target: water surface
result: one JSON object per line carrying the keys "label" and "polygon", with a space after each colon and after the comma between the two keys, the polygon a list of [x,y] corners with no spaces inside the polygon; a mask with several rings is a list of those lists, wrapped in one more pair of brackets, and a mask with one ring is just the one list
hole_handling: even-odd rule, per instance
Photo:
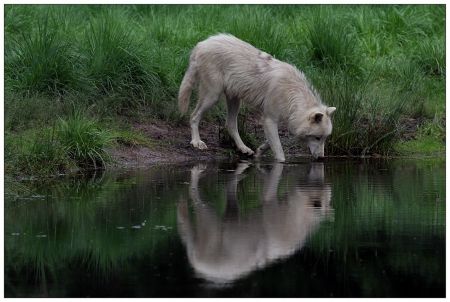
{"label": "water surface", "polygon": [[235,163],[201,163],[164,167],[135,171],[110,172],[89,177],[64,179],[45,185],[6,185],[5,193],[5,296],[10,297],[445,297],[445,160],[404,161],[356,161],[301,162],[285,164],[239,162]]}

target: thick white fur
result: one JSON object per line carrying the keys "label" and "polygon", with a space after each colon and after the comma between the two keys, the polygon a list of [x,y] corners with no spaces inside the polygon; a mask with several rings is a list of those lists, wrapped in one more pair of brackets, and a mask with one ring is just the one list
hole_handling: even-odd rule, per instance
{"label": "thick white fur", "polygon": [[[207,149],[206,144],[200,139],[198,127],[204,112],[210,108],[224,95],[227,101],[228,115],[226,125],[239,150],[250,155],[255,153],[243,143],[239,135],[237,127],[237,117],[241,100],[263,112],[263,122],[265,135],[267,140],[256,150],[256,157],[261,156],[270,146],[277,161],[284,161],[285,157],[278,134],[278,123],[282,120],[287,120],[290,131],[295,135],[305,138],[312,154],[316,158],[324,155],[324,143],[327,136],[331,134],[332,127],[330,118],[336,108],[323,105],[320,96],[307,80],[304,74],[293,66],[281,61],[243,41],[229,34],[218,34],[198,43],[191,53],[189,67],[182,81],[179,92],[179,108],[182,113],[187,112],[190,96],[193,89],[198,82],[199,101],[191,116],[192,146],[201,149]],[[316,118],[318,113],[321,118]]]}

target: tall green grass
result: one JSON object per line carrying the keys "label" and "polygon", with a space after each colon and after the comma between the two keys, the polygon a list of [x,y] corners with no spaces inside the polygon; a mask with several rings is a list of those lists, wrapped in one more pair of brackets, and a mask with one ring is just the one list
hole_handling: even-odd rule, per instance
{"label": "tall green grass", "polygon": [[44,176],[57,174],[65,172],[77,166],[67,155],[62,144],[58,139],[54,128],[46,128],[41,130],[29,130],[19,135],[10,133],[6,133],[5,138],[5,174],[21,176],[23,175]]}
{"label": "tall green grass", "polygon": [[58,138],[67,154],[74,161],[81,167],[91,167],[95,168],[100,167],[104,167],[109,158],[105,148],[112,143],[113,137],[111,133],[103,129],[97,124],[95,120],[88,119],[79,112],[75,112],[72,116],[67,119],[60,119],[57,128],[57,132]]}
{"label": "tall green grass", "polygon": [[120,22],[120,15],[108,12],[95,19],[91,20],[86,34],[85,57],[86,71],[86,75],[89,81],[93,84],[94,88],[93,94],[100,96],[105,95],[112,96],[120,100],[121,105],[115,109],[137,108],[133,102],[140,102],[145,105],[153,99],[164,97],[164,89],[162,82],[150,57],[146,55],[146,48],[143,44],[140,37],[136,37],[132,29],[126,24]]}
{"label": "tall green grass", "polygon": [[35,93],[58,97],[65,94],[72,89],[79,89],[78,85],[81,79],[77,66],[78,56],[73,50],[70,45],[58,30],[50,26],[47,18],[36,23],[37,28],[34,33],[22,32],[11,38],[10,44],[10,48],[6,50],[6,60],[7,64],[5,64],[6,84],[7,88],[21,92],[27,95]]}
{"label": "tall green grass", "polygon": [[[334,130],[328,150],[329,154],[390,154],[395,151],[392,146],[402,135],[401,120],[406,117],[433,119],[435,115],[442,117],[445,111],[445,6],[440,5],[157,5],[5,5],[5,85],[7,130],[12,132],[23,131],[30,127],[47,127],[57,122],[57,115],[67,118],[74,106],[93,113],[97,118],[134,117],[141,119],[156,118],[176,121],[180,120],[176,105],[178,88],[188,64],[189,53],[195,44],[211,35],[221,32],[231,33],[280,59],[295,65],[306,73],[318,89],[326,104],[337,107],[334,123]],[[208,117],[223,120],[223,112],[214,109]],[[51,106],[58,109],[58,113],[53,116],[44,110],[45,106]],[[27,106],[34,98],[36,102],[35,110]]]}
{"label": "tall green grass", "polygon": [[79,111],[76,111],[66,118],[61,118],[50,127],[46,127],[42,129],[31,129],[19,134],[11,133],[7,133],[6,138],[6,149],[5,156],[7,164],[6,171],[13,174],[18,173],[29,175],[36,175],[45,176],[60,173],[65,173],[69,170],[76,170],[97,169],[104,168],[110,159],[106,149],[123,136],[104,129],[96,120],[88,117]]}
{"label": "tall green grass", "polygon": [[310,61],[315,65],[324,68],[330,68],[331,72],[337,69],[345,70],[346,72],[355,71],[359,68],[361,59],[355,47],[357,43],[356,36],[354,35],[352,26],[344,20],[338,18],[329,8],[325,10],[320,10],[314,15],[312,20],[308,25],[306,29],[306,41],[309,45]]}

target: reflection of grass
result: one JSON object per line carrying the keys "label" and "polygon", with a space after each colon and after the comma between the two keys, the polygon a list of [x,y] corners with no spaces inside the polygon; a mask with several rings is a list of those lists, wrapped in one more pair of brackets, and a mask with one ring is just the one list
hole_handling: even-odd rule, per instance
{"label": "reflection of grass", "polygon": [[[157,186],[150,181],[160,178],[161,170],[155,170],[151,173],[147,173],[143,176],[122,179],[105,176],[99,179],[64,181],[58,185],[40,189],[32,189],[28,196],[39,195],[46,199],[43,204],[42,199],[19,200],[7,200],[5,223],[6,239],[5,248],[6,262],[18,271],[27,267],[37,273],[37,279],[48,273],[47,278],[57,278],[63,267],[72,261],[79,260],[94,271],[106,276],[122,266],[130,257],[151,254],[166,246],[166,241],[176,233],[176,209],[168,210],[169,205],[178,197],[178,190],[165,185]],[[156,224],[171,227],[164,231],[153,231]],[[166,200],[154,199],[159,195],[166,195]],[[47,235],[41,239],[35,236],[40,234]],[[132,229],[137,225],[141,225],[141,229]],[[21,233],[13,237],[12,233]]]}
{"label": "reflection of grass", "polygon": [[[408,274],[412,272],[424,280],[435,282],[435,278],[443,274],[442,262],[444,255],[440,253],[443,249],[445,234],[445,161],[428,161],[414,162],[400,161],[393,164],[379,163],[379,169],[348,175],[343,166],[331,169],[331,181],[333,185],[333,198],[332,204],[335,211],[334,222],[322,224],[320,229],[311,238],[309,244],[314,251],[322,255],[328,264],[329,259],[339,260],[339,270],[348,270],[360,276],[362,282],[368,286],[364,288],[365,296],[374,296],[379,295],[382,284],[374,281],[388,277],[381,275],[381,269],[376,267],[380,263],[386,263],[394,270],[391,274]],[[439,249],[430,248],[433,244]]]}
{"label": "reflection of grass", "polygon": [[[130,263],[143,258],[151,260],[154,255],[167,253],[171,248],[177,232],[175,203],[181,194],[187,194],[188,187],[185,183],[189,173],[187,168],[184,172],[173,172],[166,167],[131,175],[102,175],[98,178],[80,180],[73,179],[49,186],[37,188],[27,188],[21,197],[42,196],[34,199],[15,199],[16,195],[6,195],[5,212],[5,251],[6,277],[24,271],[35,274],[39,280],[65,280],[61,277],[72,263],[81,263],[103,277],[112,276],[119,271],[129,272]],[[335,265],[339,271],[357,275],[367,294],[377,294],[377,283],[382,278],[380,265],[388,265],[399,273],[408,273],[412,270],[422,279],[432,280],[428,275],[438,276],[442,271],[440,254],[431,254],[429,245],[441,244],[445,235],[445,160],[435,161],[428,160],[417,162],[373,162],[367,166],[354,163],[326,163],[326,181],[332,185],[332,198],[331,205],[334,211],[333,221],[323,221],[320,226],[310,237],[303,249],[312,252],[328,265]],[[248,176],[239,183],[237,193],[242,217],[258,210],[262,185],[262,179],[253,167],[245,172]],[[223,212],[226,195],[224,187],[229,175],[218,175],[210,170],[200,182],[201,197],[217,210],[219,217]],[[305,172],[305,166],[286,167],[278,191],[279,201],[283,203],[286,188],[292,188],[299,184],[299,176]],[[155,225],[164,225],[172,228],[167,230],[154,230]],[[418,249],[417,241],[426,244],[423,249]],[[141,229],[130,228],[145,221]],[[34,237],[41,233],[48,236],[44,238]],[[11,236],[17,232],[21,236]]]}

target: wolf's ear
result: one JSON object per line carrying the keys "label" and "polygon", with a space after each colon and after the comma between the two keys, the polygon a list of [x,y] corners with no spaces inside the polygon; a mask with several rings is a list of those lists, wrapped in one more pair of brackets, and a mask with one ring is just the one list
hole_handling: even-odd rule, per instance
{"label": "wolf's ear", "polygon": [[319,123],[321,122],[324,115],[323,113],[318,112],[316,113],[311,114],[310,118],[311,122]]}
{"label": "wolf's ear", "polygon": [[336,111],[336,107],[328,107],[326,111],[327,115],[331,117],[334,113]]}

